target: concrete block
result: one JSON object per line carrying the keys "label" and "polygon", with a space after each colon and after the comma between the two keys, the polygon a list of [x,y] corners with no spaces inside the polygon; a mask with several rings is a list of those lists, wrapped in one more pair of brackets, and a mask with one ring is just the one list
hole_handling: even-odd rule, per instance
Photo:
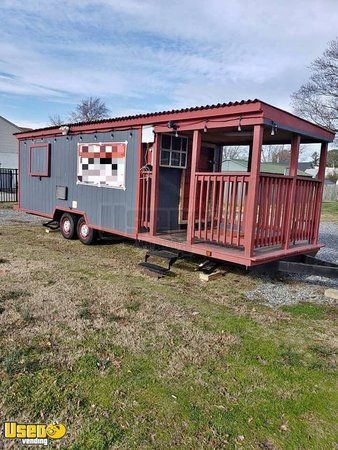
{"label": "concrete block", "polygon": [[329,288],[331,289],[326,289],[324,294],[326,298],[327,297],[333,299],[338,300],[338,289]]}
{"label": "concrete block", "polygon": [[211,281],[219,278],[222,276],[224,276],[225,272],[224,270],[216,270],[210,274],[206,274],[202,272],[200,274],[200,280],[203,281]]}

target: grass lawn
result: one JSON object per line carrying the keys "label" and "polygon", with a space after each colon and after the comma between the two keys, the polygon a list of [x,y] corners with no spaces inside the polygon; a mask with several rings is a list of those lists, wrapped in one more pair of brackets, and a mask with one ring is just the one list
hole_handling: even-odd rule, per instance
{"label": "grass lawn", "polygon": [[12,209],[17,207],[17,203],[13,202],[1,202],[0,205],[0,209]]}
{"label": "grass lawn", "polygon": [[322,211],[321,220],[324,221],[329,221],[333,222],[338,223],[338,202],[326,202],[322,204]]}
{"label": "grass lawn", "polygon": [[201,448],[334,449],[336,436],[337,379],[335,369],[335,308],[308,303],[274,310],[244,299],[244,293],[261,282],[240,270],[233,270],[217,281],[203,284],[194,270],[197,261],[183,261],[174,266],[175,275],[158,280],[146,276],[137,265],[145,253],[128,242],[83,247],[78,241],[66,241],[57,233],[47,234],[41,227],[20,225],[2,227],[0,244],[0,417],[25,422],[48,422],[56,418],[66,424],[67,433],[60,447],[73,450],[136,449]]}

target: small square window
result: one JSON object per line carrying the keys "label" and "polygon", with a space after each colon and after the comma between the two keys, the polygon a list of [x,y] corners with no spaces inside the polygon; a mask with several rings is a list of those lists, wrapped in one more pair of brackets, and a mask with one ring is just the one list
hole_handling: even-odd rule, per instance
{"label": "small square window", "polygon": [[161,144],[162,144],[160,156],[160,166],[179,168],[185,168],[187,160],[187,138],[183,137],[177,137],[173,134],[169,135],[162,135]]}

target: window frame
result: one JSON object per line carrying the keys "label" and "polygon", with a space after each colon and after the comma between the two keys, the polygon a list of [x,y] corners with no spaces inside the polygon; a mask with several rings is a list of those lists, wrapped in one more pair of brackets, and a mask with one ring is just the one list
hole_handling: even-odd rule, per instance
{"label": "window frame", "polygon": [[[181,147],[179,150],[173,149],[173,140],[176,136],[172,134],[164,133],[161,134],[160,153],[160,159],[159,163],[160,167],[173,168],[186,169],[187,167],[188,145],[188,137],[182,136],[177,136],[177,137],[181,139]],[[163,148],[162,146],[162,142],[163,136],[169,136],[170,138],[170,148]],[[171,164],[172,158],[172,153],[178,153],[179,155],[179,160],[180,164],[178,165],[174,164],[176,165]],[[162,163],[162,152],[168,152],[169,154],[169,164],[166,164]],[[183,165],[181,164],[182,160],[182,155],[186,156],[185,157],[185,164]],[[183,151],[182,145],[184,139],[186,143],[186,147]]]}
{"label": "window frame", "polygon": [[[31,144],[29,147],[29,174],[30,176],[39,177],[49,177],[50,175],[50,158],[51,144],[49,143],[37,143],[35,144]],[[47,153],[47,158],[45,170],[41,172],[32,171],[32,162],[33,156],[32,158],[33,149],[37,149],[36,148],[40,150],[41,149],[45,149]]]}

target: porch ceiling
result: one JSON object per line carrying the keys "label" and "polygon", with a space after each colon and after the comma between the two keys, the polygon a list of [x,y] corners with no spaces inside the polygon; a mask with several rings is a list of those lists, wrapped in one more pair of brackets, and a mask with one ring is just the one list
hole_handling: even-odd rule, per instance
{"label": "porch ceiling", "polygon": [[[206,142],[218,145],[249,145],[252,143],[253,135],[253,127],[242,127],[241,131],[238,131],[237,127],[231,127],[233,128],[228,128],[208,130],[206,133],[202,133],[202,142]],[[290,144],[293,136],[293,132],[285,129],[276,129],[275,134],[271,135],[272,125],[265,125],[264,132],[263,142],[265,145],[274,144]],[[301,139],[301,143],[316,143],[321,141],[312,137],[302,136]]]}

